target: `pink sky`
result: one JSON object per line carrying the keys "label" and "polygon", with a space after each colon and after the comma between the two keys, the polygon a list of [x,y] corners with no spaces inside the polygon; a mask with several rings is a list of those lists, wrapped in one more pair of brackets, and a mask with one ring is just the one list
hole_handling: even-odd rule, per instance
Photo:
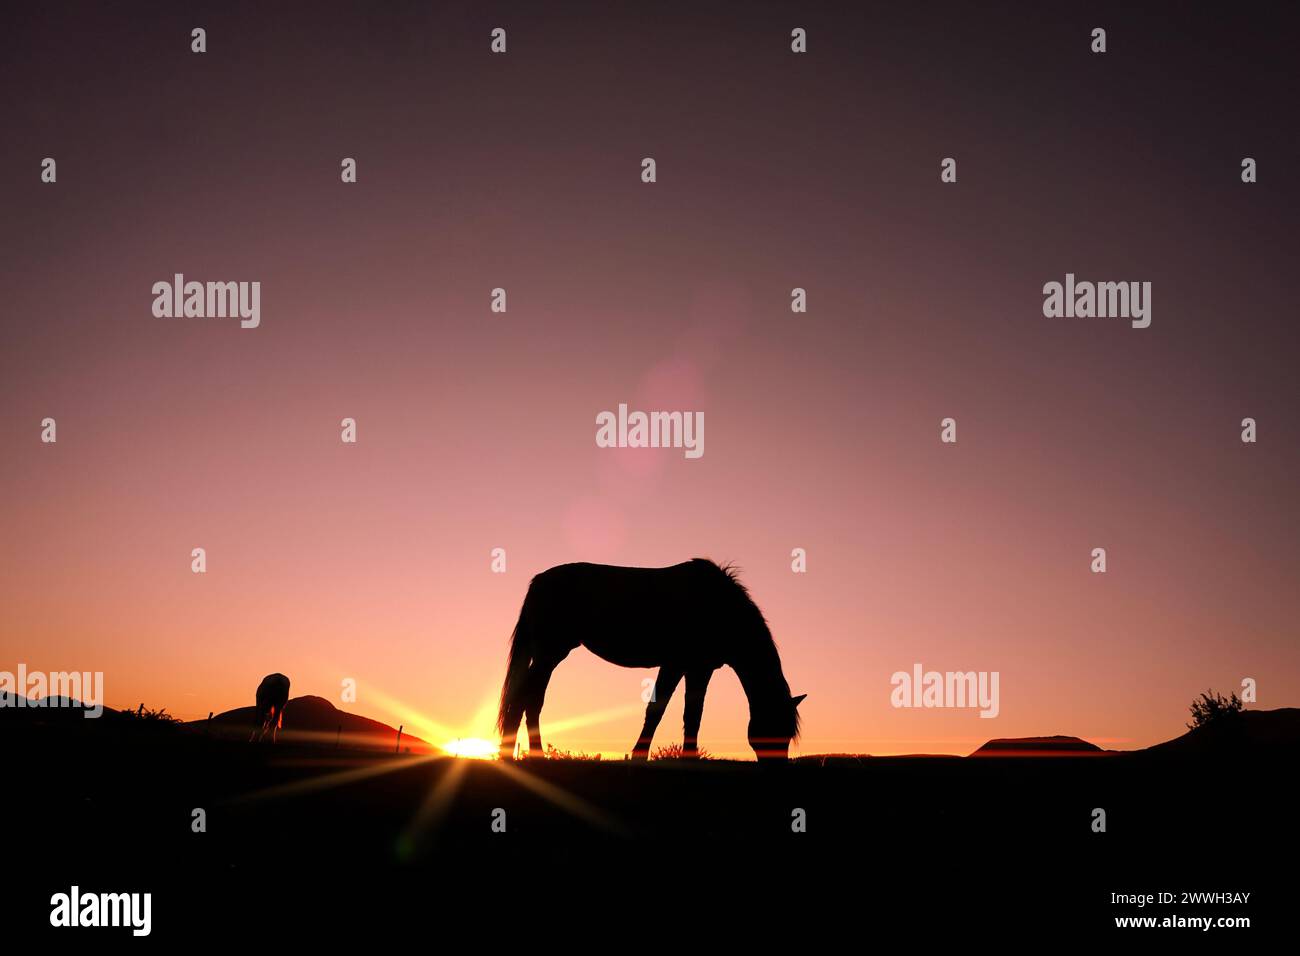
{"label": "pink sky", "polygon": [[[249,703],[262,675],[282,670],[298,693],[337,699],[344,677],[361,685],[354,711],[395,723],[416,713],[457,734],[489,736],[510,633],[531,574],[567,560],[657,566],[700,556],[738,563],[776,638],[807,729],[799,752],[968,752],[988,738],[1065,733],[1125,749],[1179,735],[1194,695],[1258,680],[1260,708],[1300,704],[1296,387],[1289,229],[1276,195],[1233,183],[1239,141],[1266,153],[1280,134],[1247,106],[1195,112],[1227,153],[1175,161],[1147,143],[1181,144],[1178,105],[1151,122],[1105,112],[1104,103],[1163,82],[1130,64],[1082,93],[1032,44],[1009,50],[1061,107],[1026,126],[1011,68],[972,88],[882,51],[889,67],[912,81],[848,83],[864,58],[847,47],[798,72],[743,41],[720,63],[706,37],[619,35],[602,47],[578,30],[538,31],[502,64],[448,39],[435,56],[376,17],[371,45],[329,19],[285,50],[269,29],[199,63],[146,37],[119,36],[110,77],[91,86],[44,64],[55,51],[90,71],[108,54],[51,14],[0,74],[19,95],[40,87],[44,108],[16,113],[8,131],[4,317],[0,378],[0,669],[104,670],[109,706],[159,705],[187,719]],[[640,726],[642,671],[621,670],[579,650],[555,672],[542,724],[547,741],[568,749],[626,753]],[[1043,318],[1041,286],[1065,276],[1154,283],[1154,324]],[[928,669],[1000,671],[1001,714],[891,708],[889,676],[918,662]],[[236,320],[152,318],[150,286],[172,277],[262,282],[262,327],[243,331]],[[618,406],[704,411],[707,451],[597,449],[594,416]],[[744,698],[732,673],[713,680],[700,745],[717,754],[746,754]],[[677,44],[668,74],[641,70],[651,41]],[[1102,138],[1069,119],[1090,108],[1114,119]],[[680,741],[680,697],[670,707],[656,742]],[[959,184],[938,183],[939,157],[960,156]],[[360,182],[339,183],[341,157],[358,157]],[[44,155],[59,158],[58,184],[37,181]],[[659,183],[638,182],[645,155],[659,160]],[[939,421],[957,418],[959,443],[940,444]],[[339,442],[341,418],[358,420],[359,444]],[[1245,415],[1260,421],[1257,445],[1238,440]],[[792,287],[808,289],[809,313],[789,312]],[[1108,574],[1089,573],[1092,548],[1108,549]],[[58,444],[39,442],[43,417],[58,419]],[[508,291],[507,314],[488,311],[490,289]],[[808,574],[790,572],[793,547],[808,550]],[[208,573],[189,572],[193,547],[207,549]],[[490,573],[494,547],[507,549],[508,573]],[[161,71],[187,70],[187,83],[157,83]]]}

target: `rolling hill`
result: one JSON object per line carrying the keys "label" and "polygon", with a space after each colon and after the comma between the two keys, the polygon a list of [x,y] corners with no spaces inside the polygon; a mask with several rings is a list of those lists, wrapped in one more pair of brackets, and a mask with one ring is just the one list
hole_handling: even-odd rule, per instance
{"label": "rolling hill", "polygon": [[987,756],[1084,756],[1109,754],[1114,752],[1105,750],[1078,737],[1061,735],[1039,737],[1005,738],[993,739],[985,743],[970,755],[974,757]]}
{"label": "rolling hill", "polygon": [[1252,756],[1265,754],[1279,756],[1289,751],[1294,753],[1300,752],[1300,708],[1281,708],[1273,710],[1246,710],[1210,725],[1191,729],[1179,737],[1147,748],[1136,753],[1159,756],[1220,756],[1230,754]]}
{"label": "rolling hill", "polygon": [[[398,729],[376,720],[339,710],[330,701],[318,696],[306,695],[290,699],[286,705],[279,739],[290,742],[333,746],[336,742],[341,746],[393,750],[397,747]],[[185,727],[211,733],[214,737],[247,739],[257,723],[254,706],[238,708],[215,715],[211,719],[188,722]],[[400,749],[414,753],[428,753],[438,749],[418,737],[402,732]]]}

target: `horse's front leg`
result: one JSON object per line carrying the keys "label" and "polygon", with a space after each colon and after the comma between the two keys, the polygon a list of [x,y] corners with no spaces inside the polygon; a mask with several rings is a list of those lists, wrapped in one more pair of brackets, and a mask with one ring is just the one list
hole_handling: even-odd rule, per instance
{"label": "horse's front leg", "polygon": [[644,725],[633,752],[633,759],[643,760],[648,759],[652,739],[668,702],[683,676],[683,670],[665,666],[660,668],[653,690],[652,697],[647,706]]}
{"label": "horse's front leg", "polygon": [[698,736],[705,696],[709,682],[713,673],[712,669],[689,670],[685,675],[686,685],[685,694],[683,756],[693,758],[698,756]]}

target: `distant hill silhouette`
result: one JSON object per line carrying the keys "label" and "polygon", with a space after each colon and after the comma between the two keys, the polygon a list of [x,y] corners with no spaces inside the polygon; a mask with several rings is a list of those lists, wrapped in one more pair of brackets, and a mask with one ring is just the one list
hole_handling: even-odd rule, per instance
{"label": "distant hill silhouette", "polygon": [[[337,738],[341,746],[393,750],[397,742],[397,728],[369,718],[339,710],[329,701],[319,696],[306,695],[289,699],[285,707],[283,727],[279,738],[289,743],[333,746]],[[228,711],[214,716],[211,721],[201,720],[188,722],[185,726],[199,730],[210,730],[213,736],[246,739],[260,722],[255,707],[249,706]],[[426,753],[436,749],[427,742],[404,731],[401,740],[402,752],[409,748],[412,753]]]}
{"label": "distant hill silhouette", "polygon": [[1283,708],[1274,710],[1246,710],[1234,715],[1230,715],[1211,724],[1192,729],[1179,737],[1142,750],[1140,754],[1163,756],[1215,756],[1235,754],[1252,755],[1264,754],[1279,755],[1287,750],[1300,751],[1300,708]]}
{"label": "distant hill silhouette", "polygon": [[1060,736],[993,739],[981,746],[971,756],[1050,755],[1112,755],[1116,754],[1202,756],[1278,754],[1290,749],[1300,754],[1300,708],[1283,708],[1274,710],[1246,710],[1209,725],[1195,728],[1176,738],[1136,751],[1105,750],[1077,737]]}
{"label": "distant hill silhouette", "polygon": [[973,752],[970,756],[1082,756],[1114,753],[1074,736],[1055,735],[1042,737],[1004,738],[992,739]]}
{"label": "distant hill silhouette", "polygon": [[[1300,708],[1283,708],[1272,710],[1247,710],[1214,724],[1193,729],[1176,738],[1136,751],[1105,750],[1078,737],[1062,735],[991,739],[968,756],[1096,756],[1101,755],[1166,756],[1277,755],[1291,752],[1300,757]],[[291,743],[333,747],[337,739],[341,746],[392,751],[396,745],[397,729],[379,721],[342,711],[324,698],[307,694],[287,701],[282,738]],[[14,728],[56,725],[87,733],[100,728],[141,726],[142,722],[131,720],[135,713],[106,707],[100,719],[86,720],[79,702],[53,697],[68,706],[17,706],[13,703],[22,695],[0,693],[4,706],[0,706],[0,727]],[[256,723],[256,708],[249,706],[214,715],[210,724],[204,718],[179,725],[197,732],[210,731],[214,737],[247,740]],[[796,760],[827,765],[858,765],[870,754],[805,754]],[[427,753],[440,749],[404,731],[401,740],[402,752]],[[908,757],[954,757],[950,755],[913,754]]]}
{"label": "distant hill silhouette", "polygon": [[[0,692],[0,719],[33,723],[61,723],[73,721],[95,722],[84,717],[83,709],[85,705],[74,698],[57,696],[34,700],[15,693]],[[102,716],[94,719],[111,719],[118,716],[122,713],[104,706]]]}

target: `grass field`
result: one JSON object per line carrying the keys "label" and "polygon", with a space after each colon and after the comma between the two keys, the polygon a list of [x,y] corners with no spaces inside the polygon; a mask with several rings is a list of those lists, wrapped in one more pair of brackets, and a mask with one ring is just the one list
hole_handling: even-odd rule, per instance
{"label": "grass field", "polygon": [[[913,912],[976,910],[988,918],[1099,922],[1108,918],[1110,893],[1140,889],[1253,891],[1255,913],[1270,902],[1270,874],[1297,846],[1285,750],[1268,760],[1258,751],[1224,754],[1148,753],[1071,757],[811,757],[776,768],[734,761],[486,761],[292,745],[254,746],[166,728],[90,730],[66,723],[4,736],[25,771],[3,789],[10,850],[27,863],[32,900],[75,880],[144,886],[159,894],[159,924],[181,913],[237,919],[249,898],[359,900],[428,899],[462,914],[488,914],[515,897],[583,914],[608,893],[600,912],[651,892],[661,906],[737,893],[742,900],[819,910],[828,906],[888,920]],[[1093,830],[1097,808],[1105,809],[1106,830]],[[194,832],[195,809],[204,811],[205,832]]]}

